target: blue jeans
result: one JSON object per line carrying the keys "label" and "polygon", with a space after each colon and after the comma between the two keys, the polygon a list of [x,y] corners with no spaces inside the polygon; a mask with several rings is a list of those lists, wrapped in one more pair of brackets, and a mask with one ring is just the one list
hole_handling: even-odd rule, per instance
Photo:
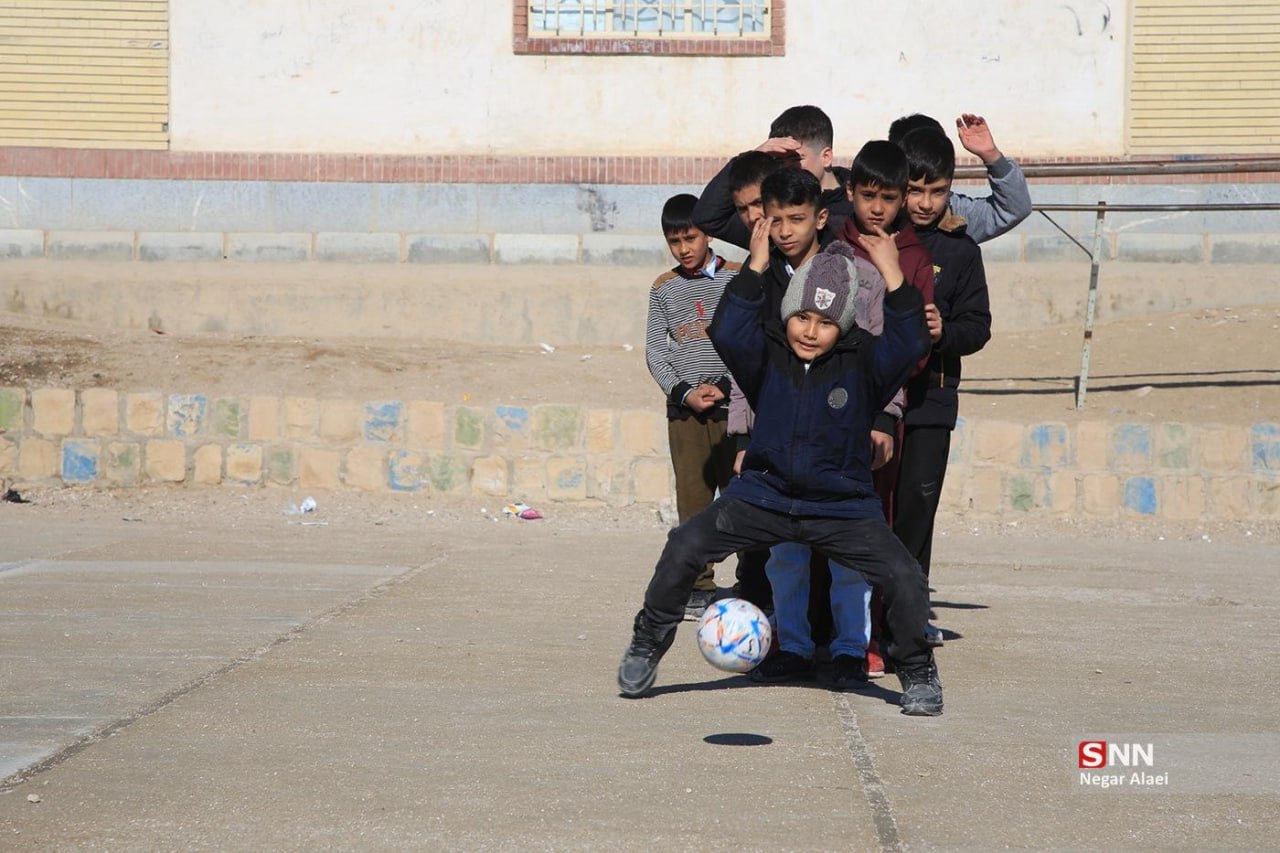
{"label": "blue jeans", "polygon": [[[805,544],[790,542],[774,545],[765,571],[772,586],[779,648],[806,658],[813,658],[815,646],[808,617],[810,586],[810,566],[811,548]],[[832,656],[842,654],[865,658],[870,637],[869,605],[872,589],[861,573],[833,561],[829,561],[832,580],[830,595],[834,634],[830,647]]]}
{"label": "blue jeans", "polygon": [[[887,661],[907,669],[927,665],[934,657],[925,637],[928,609],[927,585],[922,570],[881,517],[861,519],[793,516],[746,503],[731,497],[723,497],[670,532],[644,595],[643,626],[653,640],[664,639],[683,622],[686,605],[695,580],[708,562],[718,562],[735,552],[789,542],[801,542],[844,566],[857,566],[860,571],[836,570],[842,591],[847,580],[868,580],[881,590],[885,604],[885,623],[889,640],[884,650]],[[849,618],[842,614],[837,625],[847,624]],[[852,596],[841,594],[846,603]]]}

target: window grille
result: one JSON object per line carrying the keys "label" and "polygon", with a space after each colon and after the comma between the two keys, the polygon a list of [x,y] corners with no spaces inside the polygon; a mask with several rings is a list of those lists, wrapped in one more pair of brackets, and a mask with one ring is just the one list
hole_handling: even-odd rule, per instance
{"label": "window grille", "polygon": [[771,0],[528,0],[528,35],[532,38],[612,39],[625,38],[655,39],[696,38],[769,39],[771,35],[769,20]]}

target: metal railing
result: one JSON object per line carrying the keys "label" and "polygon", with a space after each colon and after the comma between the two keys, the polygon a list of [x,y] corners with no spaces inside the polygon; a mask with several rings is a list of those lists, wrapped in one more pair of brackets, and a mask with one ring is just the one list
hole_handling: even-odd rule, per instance
{"label": "metal railing", "polygon": [[[1033,205],[1033,210],[1039,213],[1090,257],[1091,263],[1080,371],[1076,382],[1076,410],[1084,409],[1087,393],[1090,353],[1097,300],[1099,271],[1101,263],[1105,218],[1108,212],[1122,213],[1131,212],[1209,212],[1280,211],[1280,203],[1194,204],[1110,204],[1100,200],[1097,204],[1059,204]],[[1049,212],[1096,212],[1091,250],[1078,240],[1050,216]]]}
{"label": "metal railing", "polygon": [[[1227,158],[1215,157],[1198,157],[1157,160],[1111,161],[1028,164],[1019,164],[1024,174],[1028,178],[1112,177],[1275,172],[1280,175],[1280,157]],[[988,176],[985,167],[980,165],[966,165],[955,168],[955,179],[984,179]]]}
{"label": "metal railing", "polygon": [[[1280,203],[1142,204],[1112,204],[1100,201],[1095,204],[1033,204],[1033,208],[1090,257],[1091,264],[1080,370],[1076,386],[1076,409],[1084,409],[1087,393],[1090,352],[1095,316],[1105,217],[1108,212],[1231,212],[1280,210]],[[1027,178],[1118,177],[1168,175],[1254,173],[1273,172],[1280,176],[1280,157],[1241,157],[1193,156],[1158,160],[1106,161],[1067,163],[1019,164]],[[1096,212],[1092,248],[1085,246],[1050,216],[1049,212]],[[986,168],[980,165],[957,166],[955,173],[957,179],[987,178]]]}

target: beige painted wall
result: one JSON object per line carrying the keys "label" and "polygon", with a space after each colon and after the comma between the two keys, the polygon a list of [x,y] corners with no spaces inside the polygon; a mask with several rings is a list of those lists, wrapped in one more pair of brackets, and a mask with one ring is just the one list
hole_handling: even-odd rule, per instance
{"label": "beige painted wall", "polygon": [[171,0],[171,129],[173,150],[494,154],[730,154],[761,141],[773,116],[794,103],[816,103],[835,121],[837,155],[850,156],[865,139],[883,135],[890,119],[917,110],[948,120],[964,110],[987,115],[1003,148],[1019,157],[1123,154],[1128,3],[1085,0],[1067,4],[998,0],[962,6],[949,0],[880,4],[851,0],[792,0],[787,9],[787,56],[773,59],[708,58],[514,56],[511,47],[512,20],[510,0],[313,0],[276,4],[251,0]]}

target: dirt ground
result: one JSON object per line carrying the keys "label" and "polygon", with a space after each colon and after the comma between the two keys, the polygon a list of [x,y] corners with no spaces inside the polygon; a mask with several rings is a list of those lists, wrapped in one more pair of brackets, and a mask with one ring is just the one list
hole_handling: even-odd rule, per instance
{"label": "dirt ground", "polygon": [[[450,403],[527,405],[552,402],[620,408],[660,408],[661,398],[645,367],[643,340],[611,347],[489,347],[439,340],[410,343],[373,339],[315,339],[179,335],[94,328],[69,322],[0,312],[0,386],[107,388],[216,395],[305,394],[321,398],[438,400]],[[986,349],[966,360],[961,412],[972,417],[1070,422],[1082,416],[1115,420],[1248,424],[1280,418],[1280,305],[1276,304],[1232,309],[1209,309],[1115,321],[1096,327],[1091,348],[1086,411],[1075,411],[1075,379],[1081,368],[1083,329],[1078,326],[1051,326],[1032,332],[1002,333],[998,329]]]}

